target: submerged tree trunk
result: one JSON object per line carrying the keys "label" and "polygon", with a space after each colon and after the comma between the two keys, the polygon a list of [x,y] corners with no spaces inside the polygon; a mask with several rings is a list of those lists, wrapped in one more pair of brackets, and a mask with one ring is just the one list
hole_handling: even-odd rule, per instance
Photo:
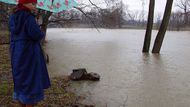
{"label": "submerged tree trunk", "polygon": [[152,28],[153,28],[154,15],[155,1],[156,0],[150,0],[149,7],[148,21],[146,31],[145,37],[144,41],[143,52],[149,52],[150,45],[151,41]]}
{"label": "submerged tree trunk", "polygon": [[43,42],[45,42],[46,35],[48,23],[49,23],[49,18],[52,14],[52,12],[47,12],[47,11],[43,13],[42,18],[42,23],[41,30],[45,33],[45,37],[43,38]]}
{"label": "submerged tree trunk", "polygon": [[44,32],[45,36],[42,41],[43,44],[45,41],[47,29],[47,27],[49,23],[49,19],[52,14],[52,12],[41,10],[39,10],[37,15],[37,19],[42,31]]}
{"label": "submerged tree trunk", "polygon": [[167,27],[169,23],[171,13],[173,2],[173,0],[167,0],[166,6],[165,10],[164,15],[161,26],[160,27],[159,31],[155,40],[154,46],[152,52],[153,53],[160,53],[160,51],[163,41],[167,28]]}
{"label": "submerged tree trunk", "polygon": [[[46,35],[47,29],[47,27],[49,23],[49,18],[52,14],[52,12],[45,11],[41,10],[38,11],[37,19],[39,24],[40,24],[42,32],[44,32],[45,35],[41,42],[41,44],[42,46],[45,42]],[[44,55],[44,59],[46,60],[46,63],[49,63],[49,56],[42,47],[43,55]]]}

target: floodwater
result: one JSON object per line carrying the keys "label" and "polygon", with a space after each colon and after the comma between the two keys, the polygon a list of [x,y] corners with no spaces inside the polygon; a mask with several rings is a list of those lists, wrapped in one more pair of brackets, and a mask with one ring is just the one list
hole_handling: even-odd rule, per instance
{"label": "floodwater", "polygon": [[[98,82],[81,81],[83,82],[73,82],[71,88],[74,91],[79,95],[86,96],[86,99],[81,101],[84,103],[94,104],[98,107],[190,107],[190,32],[167,32],[160,55],[148,54],[144,54],[141,52],[143,44],[145,30],[119,30],[100,29],[100,33],[93,29],[49,29],[48,34],[47,52],[50,57],[49,72],[51,76],[69,75],[72,71],[72,69],[79,68],[86,68],[88,72],[95,72],[101,74],[101,80]],[[157,31],[153,31],[152,45]]]}

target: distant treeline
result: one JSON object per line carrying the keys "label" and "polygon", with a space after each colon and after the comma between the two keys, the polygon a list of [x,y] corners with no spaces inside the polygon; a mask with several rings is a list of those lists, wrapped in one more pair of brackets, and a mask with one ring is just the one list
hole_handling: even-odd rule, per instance
{"label": "distant treeline", "polygon": [[[119,28],[138,29],[142,29],[146,28],[147,21],[146,18],[146,13],[145,13],[138,11],[130,11],[127,6],[122,1],[120,2],[114,4],[116,5],[107,6],[107,8],[102,9],[94,4],[90,5],[81,4],[80,3],[79,8],[84,11],[82,12],[75,8],[71,10],[67,11],[63,11],[59,13],[54,13],[50,16],[49,20],[49,24],[48,27],[70,27],[87,28],[91,27],[104,28]],[[190,26],[190,12],[183,10],[185,11],[181,11],[173,12],[170,19],[170,23],[168,29],[171,30],[187,30]],[[1,29],[6,29],[8,26],[8,20],[9,16],[11,13],[14,6],[5,4],[4,3],[0,3],[0,25]],[[155,16],[154,29],[159,29],[160,24],[162,20],[162,16],[159,14]],[[106,2],[110,4],[109,0]]]}

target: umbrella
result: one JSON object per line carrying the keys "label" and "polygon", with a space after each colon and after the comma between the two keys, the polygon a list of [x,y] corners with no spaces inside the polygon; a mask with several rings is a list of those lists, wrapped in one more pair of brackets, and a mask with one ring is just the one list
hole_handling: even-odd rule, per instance
{"label": "umbrella", "polygon": [[[68,10],[72,8],[77,6],[78,5],[76,1],[74,0],[38,0],[37,7],[37,8],[52,12],[56,13],[60,12],[64,10]],[[18,0],[0,0],[0,2],[3,2],[9,4],[18,4]]]}

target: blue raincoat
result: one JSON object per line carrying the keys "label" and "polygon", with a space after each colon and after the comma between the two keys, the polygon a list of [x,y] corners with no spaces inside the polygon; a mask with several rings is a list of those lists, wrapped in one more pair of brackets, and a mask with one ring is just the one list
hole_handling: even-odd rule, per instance
{"label": "blue raincoat", "polygon": [[41,47],[40,42],[44,36],[44,34],[40,29],[40,28],[35,19],[35,18],[31,12],[26,9],[21,9],[14,13],[10,18],[9,24],[11,35],[10,47],[11,57],[12,72],[13,76],[14,85],[13,100],[16,100],[21,102],[25,104],[33,104],[38,102],[44,99],[44,94],[43,89],[46,89],[50,87],[50,82],[48,74],[47,69]]}

